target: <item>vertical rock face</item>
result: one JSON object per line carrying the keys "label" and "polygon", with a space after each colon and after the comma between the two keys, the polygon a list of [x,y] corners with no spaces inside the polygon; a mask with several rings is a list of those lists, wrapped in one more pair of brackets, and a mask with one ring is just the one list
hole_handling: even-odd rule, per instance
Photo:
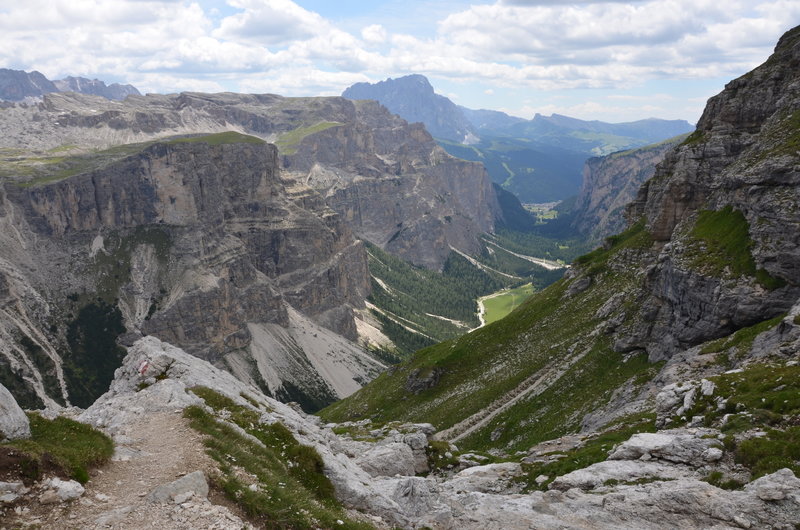
{"label": "vertical rock face", "polygon": [[[761,67],[727,84],[724,91],[710,100],[695,132],[659,165],[654,176],[641,189],[628,214],[633,219],[643,218],[654,240],[663,246],[657,263],[649,271],[642,319],[617,345],[620,349],[646,347],[654,359],[662,358],[679,348],[723,335],[785,312],[800,295],[800,269],[797,258],[800,253],[800,182],[798,139],[800,112],[800,27],[783,35],[773,55]],[[745,233],[727,247],[724,242],[737,227]]]}
{"label": "vertical rock face", "polygon": [[[489,179],[481,165],[454,159],[442,151],[420,124],[410,125],[376,103],[333,98],[283,98],[275,95],[197,94],[130,96],[121,102],[75,93],[46,94],[39,105],[12,105],[2,111],[0,134],[21,158],[0,161],[0,226],[0,296],[6,300],[0,315],[0,365],[0,380],[31,406],[65,402],[71,390],[74,403],[86,403],[104,389],[123,353],[114,343],[118,334],[126,344],[142,334],[153,334],[232,371],[276,396],[318,407],[363,385],[383,367],[348,341],[358,337],[352,309],[363,307],[370,286],[362,237],[417,264],[439,269],[453,248],[469,253],[479,250],[479,234],[491,231],[502,215]],[[219,133],[204,141],[189,138],[154,144],[158,138]],[[41,151],[60,154],[40,163]],[[105,333],[94,336],[99,320]],[[267,148],[258,138],[276,144]]]}
{"label": "vertical rock face", "polygon": [[331,128],[306,138],[300,143],[296,154],[285,157],[284,166],[296,178],[311,185],[325,195],[327,203],[345,219],[357,235],[417,265],[440,269],[453,247],[469,254],[479,251],[479,234],[493,231],[495,220],[501,216],[499,205],[488,175],[482,165],[454,158],[439,147],[420,124],[408,125],[405,121],[390,115],[381,107],[373,102],[357,102],[358,119],[353,123]]}
{"label": "vertical rock face", "polygon": [[[265,391],[280,394],[286,383],[293,388],[293,397],[318,407],[375,376],[381,366],[342,338],[318,347],[338,348],[343,358],[358,357],[332,379],[306,361],[302,369],[284,371],[259,367],[255,360],[275,361],[276,349],[265,351],[263,341],[253,339],[252,326],[268,325],[286,329],[303,314],[308,318],[297,332],[321,333],[324,326],[342,337],[356,338],[352,309],[362,307],[369,290],[366,256],[362,245],[314,191],[294,189],[290,194],[278,174],[276,148],[261,142],[236,142],[217,145],[201,141],[184,143],[158,143],[100,169],[49,184],[31,187],[7,186],[8,209],[23,220],[16,229],[26,243],[27,253],[42,264],[30,276],[31,284],[48,299],[65,303],[72,298],[78,311],[94,303],[116,306],[129,335],[151,334],[181,345],[190,353],[224,366],[231,356],[251,361],[247,370],[239,369],[240,375],[262,385]],[[66,359],[76,373],[67,385],[74,387],[87,371],[80,366],[92,359]],[[75,349],[80,340],[74,322],[67,324],[66,340]],[[315,344],[305,346],[290,351],[301,359],[313,353]],[[53,314],[38,321],[39,327],[70,316]],[[63,340],[58,331],[46,334],[53,345]],[[315,373],[312,389],[306,388],[307,370]],[[45,243],[38,249],[32,242]]]}
{"label": "vertical rock face", "polygon": [[625,227],[624,211],[626,206],[635,199],[642,184],[654,175],[656,165],[663,160],[667,152],[674,148],[685,136],[650,146],[611,154],[604,157],[591,158],[584,164],[582,185],[574,207],[575,217],[572,226],[594,241],[600,241],[604,238],[623,231]]}

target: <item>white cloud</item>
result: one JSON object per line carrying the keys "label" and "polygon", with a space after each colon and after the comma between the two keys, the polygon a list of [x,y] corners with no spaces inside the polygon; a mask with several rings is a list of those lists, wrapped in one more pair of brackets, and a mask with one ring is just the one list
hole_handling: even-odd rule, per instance
{"label": "white cloud", "polygon": [[290,42],[313,37],[327,29],[330,25],[325,19],[316,13],[306,10],[290,0],[229,0],[230,5],[243,11],[223,19],[218,29],[213,32],[213,36],[228,39],[244,39],[267,45],[283,45]]}
{"label": "white cloud", "polygon": [[385,42],[387,39],[387,32],[383,26],[379,24],[372,24],[362,29],[361,34],[362,38],[368,43],[373,44],[379,44]]}
{"label": "white cloud", "polygon": [[[132,82],[145,91],[214,90],[264,91],[297,95],[336,94],[355,81],[372,81],[416,72],[455,83],[474,83],[526,91],[567,91],[578,88],[622,88],[639,86],[647,80],[729,78],[743,73],[765,59],[781,32],[800,22],[800,2],[793,0],[653,0],[626,1],[484,0],[440,19],[435,33],[424,35],[391,32],[392,21],[359,19],[352,32],[290,0],[207,0],[107,0],[28,0],[0,6],[0,66],[41,71],[47,76],[82,75]],[[624,105],[631,112],[696,107],[699,103],[653,98],[648,102],[621,97],[561,108],[562,112],[622,113]],[[483,95],[493,96],[491,87]]]}

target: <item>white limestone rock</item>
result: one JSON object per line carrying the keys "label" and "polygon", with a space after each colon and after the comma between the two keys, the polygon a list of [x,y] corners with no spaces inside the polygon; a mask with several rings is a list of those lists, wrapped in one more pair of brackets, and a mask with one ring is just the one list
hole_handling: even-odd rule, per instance
{"label": "white limestone rock", "polygon": [[572,488],[579,488],[583,490],[592,490],[610,483],[633,483],[641,479],[672,480],[695,475],[692,470],[682,466],[677,466],[653,461],[631,460],[608,460],[593,464],[585,468],[573,471],[557,478],[549,485],[550,489],[566,491]]}
{"label": "white limestone rock", "polygon": [[397,475],[406,476],[414,476],[416,464],[413,452],[410,446],[404,443],[393,442],[383,445],[378,445],[374,447],[357,459],[357,463],[369,474],[374,477],[388,476],[389,477]]}
{"label": "white limestone rock", "polygon": [[634,435],[627,441],[619,445],[609,456],[608,460],[637,460],[648,454],[653,458],[690,465],[696,467],[704,465],[709,461],[715,461],[720,459],[722,454],[709,449],[719,449],[720,442],[715,438],[703,438],[702,435],[712,433],[718,435],[717,431],[699,429],[693,434],[685,430],[660,431],[655,433],[639,433]]}
{"label": "white limestone rock", "polygon": [[31,436],[29,420],[27,416],[19,406],[11,393],[0,383],[0,440],[5,439],[14,439],[27,438]]}
{"label": "white limestone rock", "polygon": [[84,487],[78,482],[73,480],[69,480],[65,481],[56,477],[47,480],[43,482],[43,486],[46,490],[40,497],[41,504],[51,504],[61,502],[66,502],[74,500],[82,496],[85,491]]}
{"label": "white limestone rock", "polygon": [[512,490],[516,492],[519,488],[512,483],[513,479],[522,474],[521,464],[512,462],[504,463],[483,465],[468,468],[458,473],[442,484],[442,488],[452,492],[460,493],[469,492],[498,493],[506,493]]}
{"label": "white limestone rock", "polygon": [[206,498],[209,491],[209,487],[203,472],[199,470],[188,474],[170,483],[161,485],[156,488],[147,496],[147,500],[153,503],[168,503],[181,504],[189,499],[193,497],[200,498]]}

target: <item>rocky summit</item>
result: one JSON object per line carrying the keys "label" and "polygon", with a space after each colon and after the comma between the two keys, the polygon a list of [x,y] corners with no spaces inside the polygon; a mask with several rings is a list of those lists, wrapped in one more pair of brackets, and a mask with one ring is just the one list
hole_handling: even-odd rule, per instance
{"label": "rocky summit", "polygon": [[646,179],[627,208],[625,230],[574,261],[563,277],[537,292],[503,318],[417,352],[391,367],[358,345],[371,289],[393,290],[368,269],[380,266],[385,278],[405,266],[413,278],[435,277],[455,253],[482,273],[510,276],[479,261],[482,240],[503,240],[514,248],[547,239],[540,231],[489,233],[510,223],[482,165],[448,156],[421,124],[410,124],[371,101],[230,94],[129,95],[123,102],[77,93],[46,93],[39,102],[3,106],[0,132],[7,140],[0,163],[0,526],[14,528],[329,528],[488,529],[797,528],[800,513],[800,27],[783,35],[769,60],[710,99],[695,132],[666,145],[590,161],[577,227],[603,233],[639,179]]}

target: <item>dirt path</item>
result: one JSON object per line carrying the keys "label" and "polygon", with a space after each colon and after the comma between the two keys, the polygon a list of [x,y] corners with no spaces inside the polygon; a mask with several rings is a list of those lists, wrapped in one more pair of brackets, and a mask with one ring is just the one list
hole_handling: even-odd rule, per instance
{"label": "dirt path", "polygon": [[123,439],[112,462],[100,469],[94,471],[83,496],[74,502],[57,505],[42,505],[35,501],[12,524],[53,530],[114,528],[131,530],[148,528],[171,529],[240,529],[247,526],[225,506],[212,504],[209,500],[193,498],[183,504],[152,504],[145,497],[159,485],[169,483],[186,474],[199,470],[207,473],[215,468],[215,463],[205,453],[201,435],[191,429],[180,412],[174,413],[156,413],[145,416],[129,429],[127,439]]}

